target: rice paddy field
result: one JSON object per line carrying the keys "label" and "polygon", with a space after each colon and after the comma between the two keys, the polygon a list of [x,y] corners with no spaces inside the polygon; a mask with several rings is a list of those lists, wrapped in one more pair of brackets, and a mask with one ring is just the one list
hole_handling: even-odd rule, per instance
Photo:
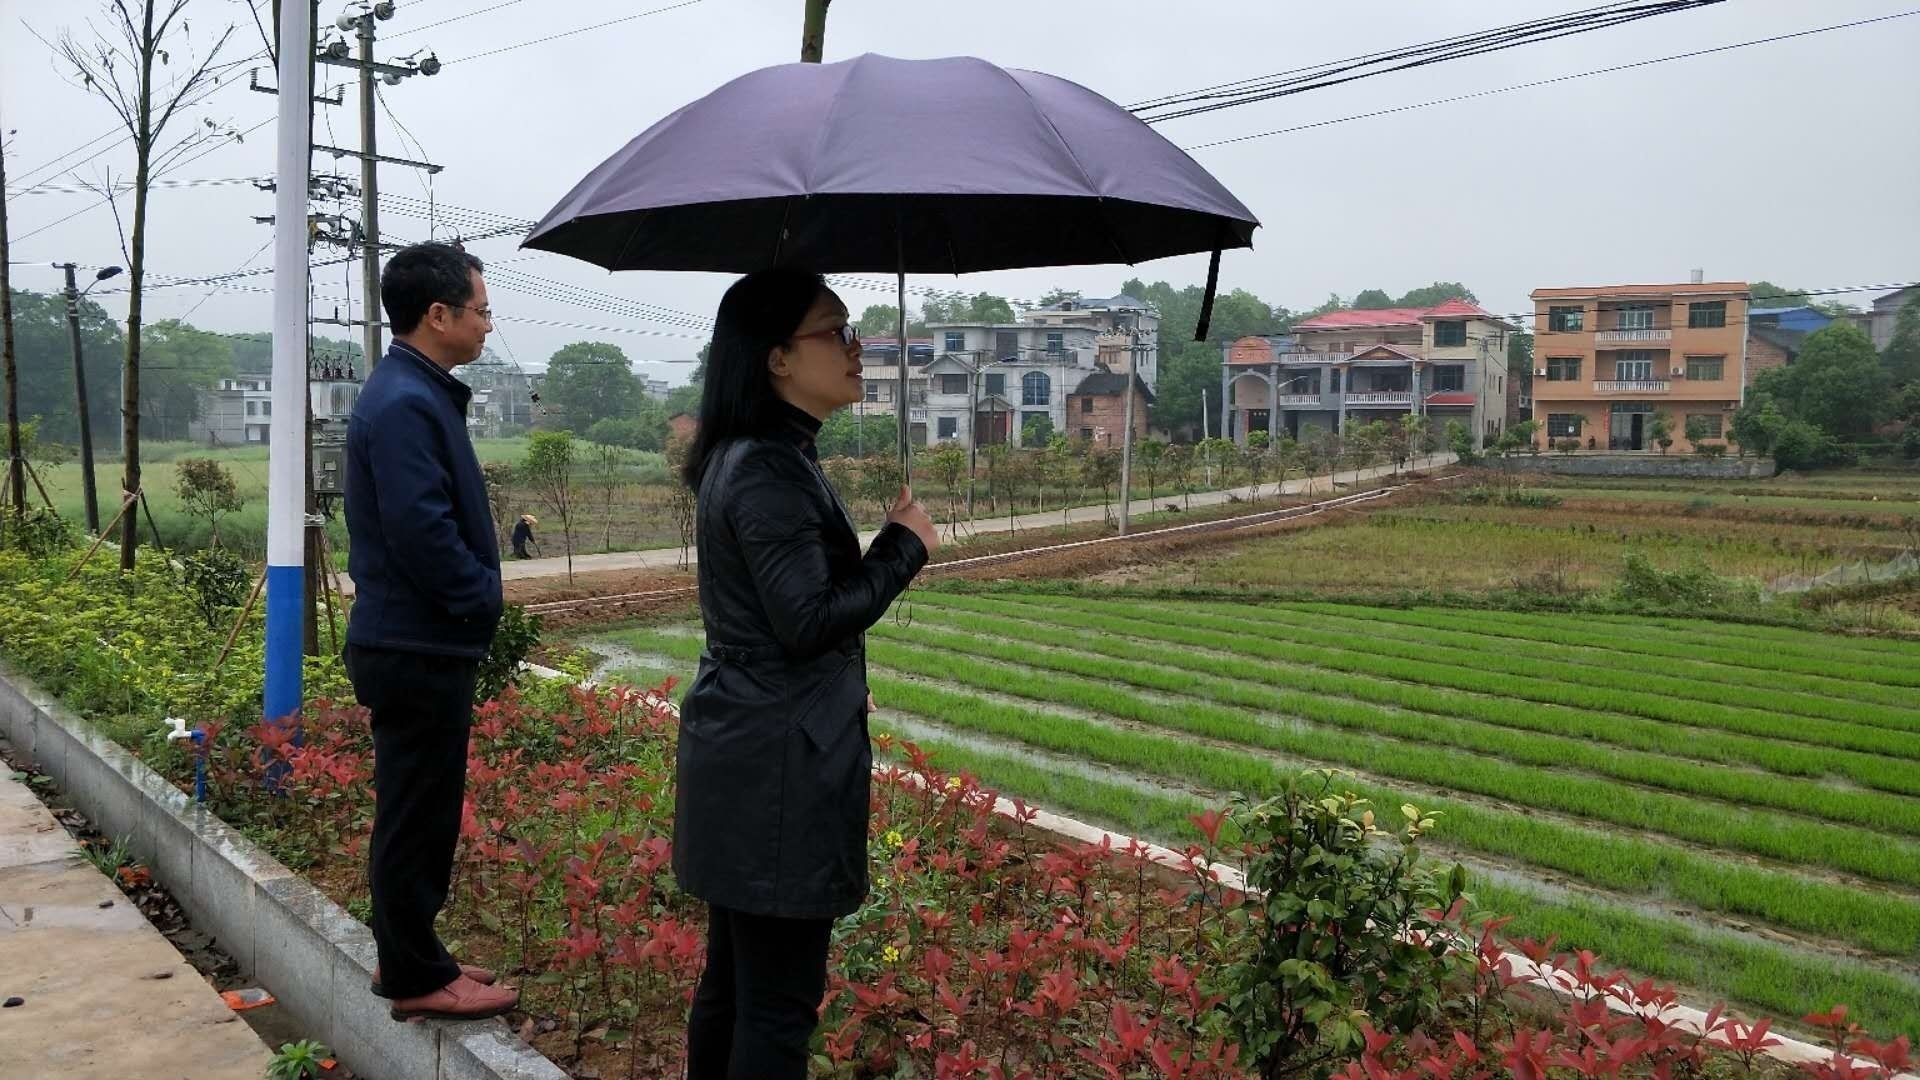
{"label": "rice paddy field", "polygon": [[[913,739],[1009,795],[1166,843],[1193,839],[1186,815],[1240,793],[1267,795],[1303,766],[1345,769],[1350,788],[1386,808],[1408,803],[1442,812],[1432,854],[1467,865],[1482,909],[1514,917],[1508,932],[1594,950],[1610,963],[1683,986],[1691,995],[1789,1019],[1844,1001],[1871,1032],[1920,1035],[1920,643],[1691,620],[1320,603],[1230,602],[1008,589],[986,592],[915,590],[908,618],[887,619],[868,636],[877,730]],[[613,630],[590,644],[630,680],[691,675],[702,644],[695,626],[679,624]],[[1318,537],[1354,528],[1374,537],[1424,528],[1418,515],[1405,526],[1336,526],[1287,538],[1309,565],[1356,550]],[[1764,567],[1765,544],[1726,554]],[[1492,543],[1503,529],[1496,524],[1474,540]]]}

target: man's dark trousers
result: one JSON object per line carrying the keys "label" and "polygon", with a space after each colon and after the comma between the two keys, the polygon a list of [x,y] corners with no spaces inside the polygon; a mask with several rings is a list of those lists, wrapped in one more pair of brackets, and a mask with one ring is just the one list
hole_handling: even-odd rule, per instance
{"label": "man's dark trousers", "polygon": [[832,921],[825,919],[792,919],[751,915],[710,904],[706,966],[693,1001],[689,1024],[688,1080],[804,1080],[807,1074],[807,1053],[825,988],[825,971]]}
{"label": "man's dark trousers", "polygon": [[349,645],[344,659],[359,702],[372,712],[376,804],[370,851],[373,933],[378,948],[382,989],[387,997],[401,999],[433,993],[460,976],[459,967],[437,937],[433,923],[447,900],[462,814],[470,727],[478,660]]}

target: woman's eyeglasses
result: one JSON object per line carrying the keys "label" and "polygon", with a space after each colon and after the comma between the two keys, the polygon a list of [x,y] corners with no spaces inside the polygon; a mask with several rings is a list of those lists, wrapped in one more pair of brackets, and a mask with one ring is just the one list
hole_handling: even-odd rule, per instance
{"label": "woman's eyeglasses", "polygon": [[854,325],[849,323],[829,329],[793,335],[793,340],[817,338],[838,342],[843,347],[850,348],[858,344],[860,340],[858,331]]}

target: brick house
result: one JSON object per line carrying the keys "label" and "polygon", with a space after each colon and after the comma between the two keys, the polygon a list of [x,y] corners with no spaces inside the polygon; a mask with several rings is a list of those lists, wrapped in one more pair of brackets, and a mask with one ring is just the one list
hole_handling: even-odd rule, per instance
{"label": "brick house", "polygon": [[669,442],[685,442],[691,440],[698,426],[698,422],[696,418],[686,412],[679,412],[670,417],[667,422]]}
{"label": "brick house", "polygon": [[1120,447],[1125,428],[1126,390],[1130,383],[1134,394],[1134,440],[1136,445],[1148,436],[1148,414],[1155,397],[1140,376],[1097,370],[1084,378],[1066,397],[1066,425],[1063,432],[1068,438],[1101,448]]}
{"label": "brick house", "polygon": [[1756,323],[1748,327],[1746,375],[1746,387],[1751,388],[1763,371],[1786,366],[1796,359],[1808,333],[1777,328]]}

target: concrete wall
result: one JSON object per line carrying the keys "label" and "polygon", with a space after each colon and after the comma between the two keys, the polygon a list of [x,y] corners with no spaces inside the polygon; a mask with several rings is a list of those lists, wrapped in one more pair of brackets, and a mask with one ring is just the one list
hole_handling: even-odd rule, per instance
{"label": "concrete wall", "polygon": [[1500,466],[1524,472],[1587,476],[1734,479],[1765,478],[1775,475],[1776,467],[1772,459],[1724,457],[1716,460],[1681,454],[1607,454],[1582,452],[1570,456],[1557,453],[1543,453],[1537,456],[1522,455],[1509,458]]}
{"label": "concrete wall", "polygon": [[394,1022],[368,987],[376,957],[371,932],[304,879],[282,865],[83,720],[37,690],[30,681],[0,666],[0,732],[107,836],[124,840],[181,904],[196,928],[211,935],[255,983],[266,988],[302,1023],[308,1036],[324,1043],[357,1074],[372,1080],[566,1080],[564,1071],[515,1037],[500,1020],[459,1024]]}

